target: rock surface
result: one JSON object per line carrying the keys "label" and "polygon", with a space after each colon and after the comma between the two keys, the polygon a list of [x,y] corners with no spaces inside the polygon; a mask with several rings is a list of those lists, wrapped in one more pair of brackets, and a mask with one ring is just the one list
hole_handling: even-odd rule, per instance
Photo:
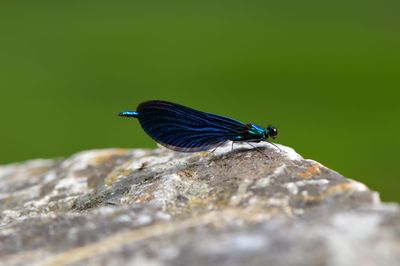
{"label": "rock surface", "polygon": [[400,208],[395,204],[380,203],[378,194],[360,183],[346,178],[314,161],[304,159],[288,147],[280,146],[282,152],[266,144],[258,145],[262,152],[237,144],[232,152],[229,144],[213,153],[181,154],[161,148],[153,150],[126,150],[116,149],[85,151],[66,159],[29,161],[0,167],[0,264],[5,265],[155,265],[329,265],[336,266],[357,265],[400,265]]}

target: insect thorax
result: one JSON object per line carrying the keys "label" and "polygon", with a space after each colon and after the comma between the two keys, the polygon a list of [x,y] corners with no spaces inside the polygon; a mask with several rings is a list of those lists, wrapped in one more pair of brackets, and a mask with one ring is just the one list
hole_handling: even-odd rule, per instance
{"label": "insect thorax", "polygon": [[257,125],[253,124],[246,124],[245,128],[243,130],[242,135],[240,140],[262,140],[266,138],[266,134],[265,129]]}

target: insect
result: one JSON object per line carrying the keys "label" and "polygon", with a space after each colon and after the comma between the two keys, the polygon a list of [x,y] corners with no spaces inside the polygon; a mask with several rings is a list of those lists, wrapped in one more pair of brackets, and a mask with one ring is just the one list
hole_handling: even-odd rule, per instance
{"label": "insect", "polygon": [[170,149],[181,152],[192,152],[203,151],[217,148],[228,141],[232,141],[232,147],[234,142],[246,142],[252,146],[250,142],[268,141],[269,138],[275,139],[278,133],[277,129],[270,125],[266,128],[250,123],[246,124],[230,118],[200,111],[194,109],[170,102],[158,100],[153,100],[140,103],[136,111],[122,111],[118,116],[137,118],[145,132],[158,143]]}

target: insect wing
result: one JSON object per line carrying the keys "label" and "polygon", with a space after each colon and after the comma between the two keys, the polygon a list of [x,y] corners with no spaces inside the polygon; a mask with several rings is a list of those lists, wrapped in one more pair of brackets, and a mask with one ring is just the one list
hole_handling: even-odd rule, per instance
{"label": "insect wing", "polygon": [[199,111],[180,105],[164,101],[148,101],[139,105],[137,109],[139,113],[139,120],[143,128],[149,136],[162,145],[174,150],[186,152],[203,151],[217,146],[237,135],[240,135],[245,125],[241,122],[230,118],[203,112]]}

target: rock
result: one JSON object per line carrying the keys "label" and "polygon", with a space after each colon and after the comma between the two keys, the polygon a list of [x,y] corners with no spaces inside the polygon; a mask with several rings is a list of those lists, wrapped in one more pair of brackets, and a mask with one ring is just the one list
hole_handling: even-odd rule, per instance
{"label": "rock", "polygon": [[397,204],[380,203],[379,195],[360,183],[345,177],[313,160],[305,160],[290,148],[279,145],[281,151],[267,144],[258,144],[259,151],[238,143],[232,152],[230,145],[218,149],[213,153],[178,153],[161,148],[153,150],[128,150],[116,149],[85,151],[66,159],[36,160],[0,167],[0,265],[42,265],[200,265],[338,265],[400,265],[400,210]]}

